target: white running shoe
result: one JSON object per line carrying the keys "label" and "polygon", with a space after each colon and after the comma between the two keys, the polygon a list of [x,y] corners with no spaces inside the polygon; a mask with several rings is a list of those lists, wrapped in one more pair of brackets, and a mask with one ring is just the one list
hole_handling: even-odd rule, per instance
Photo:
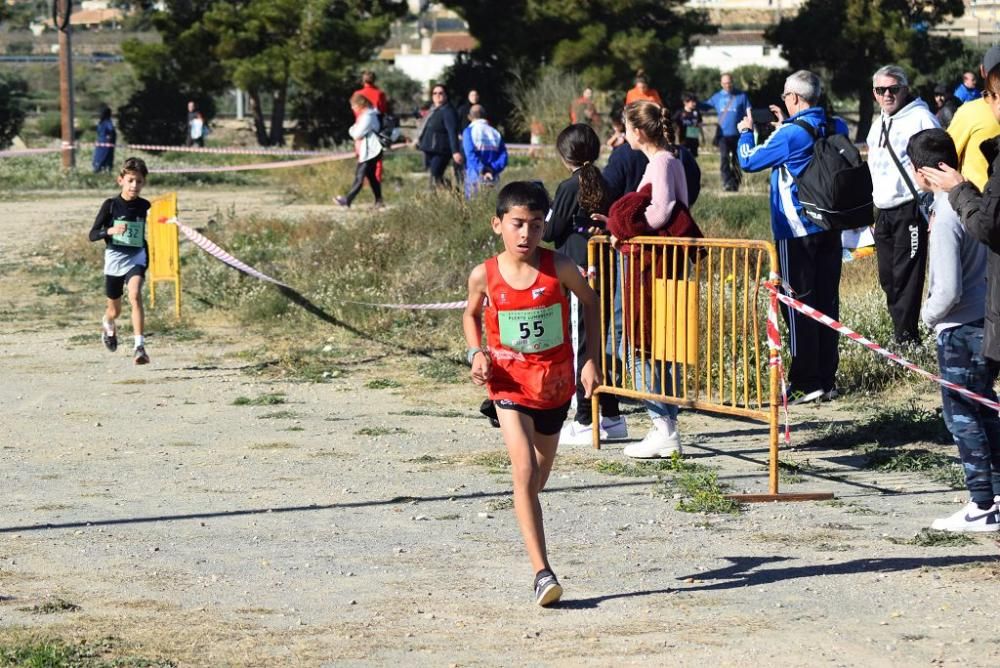
{"label": "white running shoe", "polygon": [[973,502],[969,502],[965,507],[949,517],[934,520],[930,529],[952,532],[995,532],[1000,531],[1000,511],[995,499],[993,504],[988,510],[982,510]]}
{"label": "white running shoe", "polygon": [[[590,445],[592,442],[592,425],[584,425],[574,420],[565,424],[560,431],[559,445]],[[607,438],[602,430],[601,438]]]}
{"label": "white running shoe", "polygon": [[625,417],[621,415],[616,417],[602,417],[600,424],[601,440],[615,440],[628,438],[628,430]]}
{"label": "white running shoe", "polygon": [[669,418],[659,418],[654,421],[654,426],[642,441],[628,445],[623,449],[623,454],[629,457],[642,459],[657,458],[669,458],[675,453],[682,454],[679,432],[676,420]]}
{"label": "white running shoe", "polygon": [[[559,445],[590,445],[592,441],[592,425],[584,425],[576,421],[565,424],[561,429],[559,441]],[[624,416],[613,418],[601,418],[600,427],[600,439],[603,441],[607,440],[624,439],[628,437],[628,431]]]}

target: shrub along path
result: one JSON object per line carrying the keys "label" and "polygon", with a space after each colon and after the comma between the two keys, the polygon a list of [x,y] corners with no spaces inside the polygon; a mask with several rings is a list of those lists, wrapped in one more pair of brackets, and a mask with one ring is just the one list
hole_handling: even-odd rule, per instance
{"label": "shrub along path", "polygon": [[[175,325],[162,315],[151,318],[148,367],[133,367],[125,349],[113,355],[102,349],[95,326],[101,310],[99,263],[84,277],[42,247],[72,224],[84,233],[99,200],[49,195],[44,202],[0,202],[0,406],[0,657],[38,637],[57,638],[94,656],[191,665],[531,665],[758,665],[999,664],[1000,648],[991,632],[1000,566],[993,536],[959,540],[918,533],[932,518],[955,511],[960,494],[947,486],[949,446],[906,441],[939,438],[933,416],[918,407],[878,411],[848,400],[794,411],[796,450],[783,454],[785,490],[834,490],[834,502],[751,506],[737,513],[682,513],[678,503],[719,509],[713,483],[757,492],[765,487],[766,431],[762,425],[682,413],[687,463],[636,466],[621,457],[621,447],[564,449],[543,500],[553,565],[567,589],[563,607],[543,611],[530,604],[530,578],[510,504],[509,475],[497,432],[476,415],[479,395],[448,360],[415,359],[332,330],[318,363],[328,363],[327,383],[301,383],[261,373],[241,352],[282,343],[289,331],[274,339],[207,318]],[[245,190],[232,198],[239,205],[281,206],[279,195]],[[185,195],[190,207],[225,206],[226,196],[208,192]],[[646,420],[636,408],[629,421],[638,437]]]}

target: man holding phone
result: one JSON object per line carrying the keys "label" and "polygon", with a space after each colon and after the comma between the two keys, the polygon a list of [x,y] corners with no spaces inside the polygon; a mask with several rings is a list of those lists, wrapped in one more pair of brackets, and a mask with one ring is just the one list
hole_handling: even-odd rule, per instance
{"label": "man holding phone", "polygon": [[[748,110],[739,124],[738,156],[740,167],[749,173],[772,167],[770,182],[770,202],[772,230],[778,249],[780,275],[799,300],[835,319],[839,317],[839,287],[841,271],[841,237],[839,231],[823,229],[805,215],[799,201],[797,179],[808,167],[813,157],[814,137],[826,136],[827,132],[847,133],[846,124],[838,118],[830,125],[824,108],[817,105],[822,93],[820,79],[810,71],[801,70],[787,77],[781,98],[789,114],[786,122],[783,109],[773,104],[765,114],[773,113],[778,120],[777,128],[764,143],[757,144],[754,134],[755,114]],[[789,329],[791,357],[788,397],[792,404],[834,399],[837,395],[835,376],[839,362],[838,333],[782,305],[782,313]]]}

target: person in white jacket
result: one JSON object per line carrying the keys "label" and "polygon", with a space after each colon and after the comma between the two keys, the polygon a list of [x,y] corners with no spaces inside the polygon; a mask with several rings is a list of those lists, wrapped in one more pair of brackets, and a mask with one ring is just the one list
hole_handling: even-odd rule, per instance
{"label": "person in white jacket", "polygon": [[920,130],[940,127],[934,115],[920,98],[911,100],[906,73],[897,65],[886,65],[873,74],[873,94],[881,109],[867,136],[869,166],[873,183],[873,200],[877,210],[874,234],[877,256],[879,282],[886,295],[887,304],[893,324],[895,343],[920,343],[918,328],[928,244],[928,224],[910,174],[910,162],[906,149],[909,139]]}
{"label": "person in white jacket", "polygon": [[355,141],[355,148],[358,158],[358,162],[354,181],[348,193],[334,198],[338,205],[349,207],[362,188],[366,177],[370,185],[375,198],[375,208],[383,207],[381,185],[376,176],[377,164],[383,148],[378,136],[380,125],[379,115],[367,98],[357,92],[350,98],[350,105],[356,116],[356,121],[349,129],[349,134]]}

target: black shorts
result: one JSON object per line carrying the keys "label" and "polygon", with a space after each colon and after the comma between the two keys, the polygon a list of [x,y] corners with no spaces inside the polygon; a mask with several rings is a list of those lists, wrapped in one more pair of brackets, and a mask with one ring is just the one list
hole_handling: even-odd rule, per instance
{"label": "black shorts", "polygon": [[106,296],[111,299],[120,299],[124,293],[124,288],[132,277],[139,276],[144,278],[146,271],[146,266],[133,266],[124,276],[113,276],[105,275]]}
{"label": "black shorts", "polygon": [[513,410],[519,412],[532,418],[536,432],[543,435],[553,435],[559,433],[566,418],[571,404],[570,400],[560,407],[548,409],[539,409],[523,406],[508,400],[498,400],[493,403],[498,408]]}

